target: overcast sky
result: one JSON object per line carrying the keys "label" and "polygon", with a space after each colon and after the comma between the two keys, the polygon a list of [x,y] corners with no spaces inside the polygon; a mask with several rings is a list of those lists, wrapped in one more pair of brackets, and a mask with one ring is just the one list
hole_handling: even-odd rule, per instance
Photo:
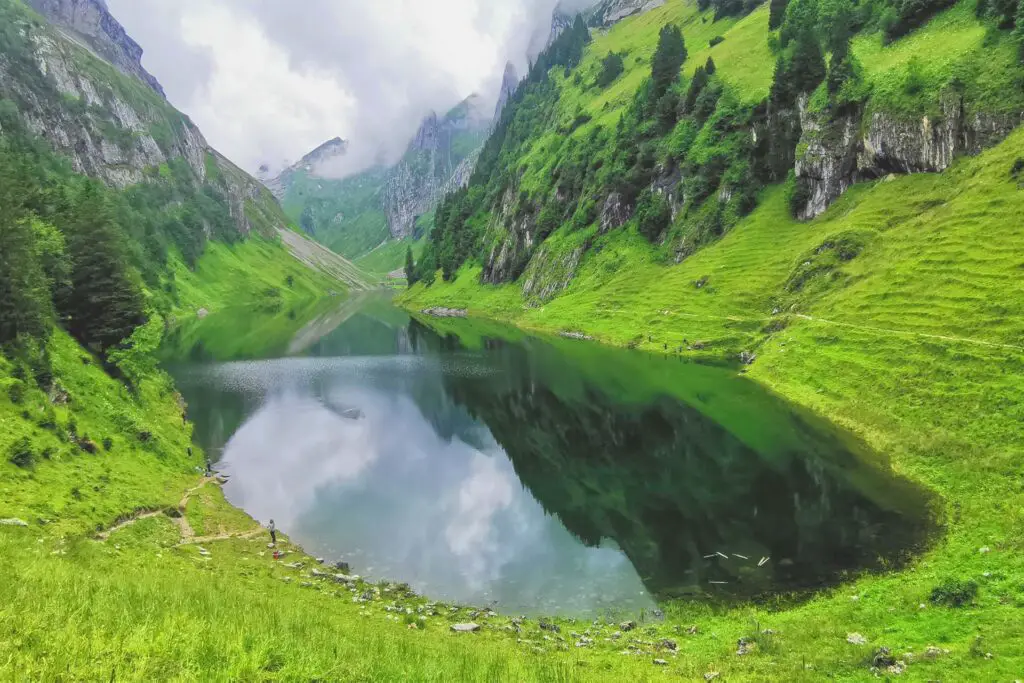
{"label": "overcast sky", "polygon": [[[277,170],[335,135],[351,141],[350,155],[362,165],[382,155],[397,158],[429,111],[445,112],[471,93],[480,93],[489,107],[496,98],[505,63],[512,60],[524,73],[530,47],[546,40],[556,0],[301,0],[106,0],[112,12],[145,50],[143,64],[162,83],[172,103],[195,120],[213,146],[252,173],[264,162]],[[562,0],[561,5],[573,11],[596,0]]]}

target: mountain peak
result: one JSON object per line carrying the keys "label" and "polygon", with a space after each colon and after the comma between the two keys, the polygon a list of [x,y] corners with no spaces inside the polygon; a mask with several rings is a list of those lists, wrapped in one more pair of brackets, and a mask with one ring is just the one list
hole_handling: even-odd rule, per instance
{"label": "mountain peak", "polygon": [[303,156],[298,164],[307,167],[306,170],[315,171],[317,166],[331,160],[345,155],[348,151],[349,143],[345,140],[339,137],[335,137],[323,143],[307,154]]}
{"label": "mountain peak", "polygon": [[26,0],[27,4],[60,29],[71,34],[102,59],[108,62],[125,74],[136,77],[162,96],[167,98],[160,83],[142,65],[143,48],[129,36],[124,28],[110,12],[104,0]]}

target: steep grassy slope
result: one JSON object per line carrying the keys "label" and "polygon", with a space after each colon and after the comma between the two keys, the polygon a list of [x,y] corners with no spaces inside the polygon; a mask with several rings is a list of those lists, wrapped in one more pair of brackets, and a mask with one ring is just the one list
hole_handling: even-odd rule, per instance
{"label": "steep grassy slope", "polygon": [[[946,676],[966,680],[998,678],[989,668],[1019,668],[1022,651],[1007,622],[1022,604],[1021,517],[1024,501],[1019,483],[1024,451],[1024,280],[1022,268],[1024,193],[1020,176],[1012,176],[1024,149],[1024,130],[1019,130],[995,150],[961,161],[943,175],[916,175],[858,186],[813,223],[795,223],[786,212],[784,187],[767,191],[760,208],[722,240],[675,267],[660,266],[655,250],[633,231],[604,237],[565,294],[540,307],[524,306],[518,286],[481,287],[470,269],[453,283],[414,288],[405,301],[409,307],[451,306],[541,329],[583,331],[605,342],[661,351],[733,356],[746,349],[759,356],[747,373],[781,393],[862,434],[880,451],[890,454],[897,469],[937,490],[944,497],[948,528],[942,542],[910,573],[865,580],[834,596],[776,616],[803,637],[817,633],[821,656],[850,657],[844,631],[864,633],[872,644],[898,648],[925,640],[954,651],[942,668]],[[937,609],[927,601],[932,588],[950,577],[980,583],[981,593],[974,606],[961,610]],[[856,245],[852,260],[836,256],[841,245]]]}
{"label": "steep grassy slope", "polygon": [[[844,3],[793,0],[779,31],[768,31],[769,6],[760,6],[744,16],[715,19],[716,10],[683,0],[676,0],[577,41],[565,33],[531,72],[487,146],[467,192],[450,195],[443,204],[419,276],[429,282],[439,267],[448,281],[462,265],[481,265],[480,282],[499,283],[519,280],[525,296],[540,304],[561,292],[595,242],[594,235],[634,224],[667,262],[684,260],[724,235],[759,204],[759,191],[795,175],[798,183],[787,193],[791,213],[804,219],[818,215],[855,183],[897,172],[942,171],[958,154],[976,153],[999,142],[1022,120],[1024,71],[1019,62],[1019,38],[987,17],[977,18],[974,3],[925,3],[919,27],[895,38],[887,30],[885,3],[859,6],[846,20],[829,22],[828,13]],[[608,81],[601,76],[606,64],[619,59],[622,72]],[[538,274],[559,273],[539,287]],[[683,65],[663,61],[680,52]],[[670,34],[679,28],[687,50]],[[653,75],[668,68],[668,80]]]}

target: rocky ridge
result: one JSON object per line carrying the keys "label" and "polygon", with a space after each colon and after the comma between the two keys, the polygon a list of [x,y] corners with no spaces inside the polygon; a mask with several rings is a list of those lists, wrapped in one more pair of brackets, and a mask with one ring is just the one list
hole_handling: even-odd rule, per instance
{"label": "rocky ridge", "polygon": [[100,57],[128,75],[136,77],[164,98],[165,94],[159,82],[141,65],[143,50],[127,33],[121,24],[112,16],[103,0],[25,0],[29,5],[56,26],[82,41]]}
{"label": "rocky ridge", "polygon": [[401,161],[393,168],[382,192],[382,203],[392,238],[399,239],[412,236],[417,218],[433,210],[446,191],[458,188],[468,182],[475,161],[491,123],[486,117],[480,116],[478,98],[473,95],[442,118],[434,112],[425,118]]}
{"label": "rocky ridge", "polygon": [[910,119],[880,111],[867,112],[862,108],[832,117],[810,110],[805,96],[799,103],[799,119],[802,132],[795,164],[795,172],[804,200],[796,213],[800,219],[809,219],[821,214],[852,184],[893,174],[940,172],[948,168],[958,154],[975,154],[998,143],[1024,120],[1024,112],[1013,114],[991,114],[981,111],[969,112],[962,96],[953,90],[941,94],[939,103],[940,115]]}
{"label": "rocky ridge", "polygon": [[506,106],[522,80],[513,64],[510,62],[506,64],[499,94],[499,98],[495,109],[492,126],[499,120]]}
{"label": "rocky ridge", "polygon": [[137,74],[124,75],[125,67],[101,57],[102,51],[75,38],[69,27],[77,27],[75,35],[85,35],[90,26],[99,26],[115,37],[103,51],[109,53],[121,45],[120,57],[141,55],[141,49],[124,33],[98,0],[34,0],[34,4],[61,23],[57,28],[16,6],[5,15],[16,28],[7,38],[10,42],[0,57],[0,97],[13,102],[23,126],[69,160],[74,171],[99,179],[111,186],[121,188],[143,182],[152,176],[154,170],[176,160],[185,161],[196,183],[214,183],[224,194],[231,214],[241,235],[257,230],[270,234],[284,221],[264,187],[212,148],[189,118],[173,108],[152,84]]}
{"label": "rocky ridge", "polygon": [[592,18],[592,24],[603,28],[607,28],[629,17],[649,11],[665,4],[665,0],[603,0],[594,11]]}

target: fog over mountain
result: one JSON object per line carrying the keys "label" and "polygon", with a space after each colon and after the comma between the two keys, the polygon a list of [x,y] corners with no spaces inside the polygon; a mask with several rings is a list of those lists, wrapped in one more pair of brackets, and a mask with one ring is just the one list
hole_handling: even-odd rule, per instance
{"label": "fog over mountain", "polygon": [[423,118],[430,111],[444,112],[475,91],[491,107],[497,99],[504,65],[510,60],[524,74],[529,57],[545,45],[556,5],[569,14],[594,4],[595,0],[374,0],[305,0],[301,5],[273,0],[108,0],[109,8],[145,50],[143,64],[162,83],[170,100],[194,119],[215,146],[252,173],[265,163],[276,171],[332,137],[339,136],[350,141],[349,162],[337,171],[351,173],[379,161],[393,161],[402,153]]}

